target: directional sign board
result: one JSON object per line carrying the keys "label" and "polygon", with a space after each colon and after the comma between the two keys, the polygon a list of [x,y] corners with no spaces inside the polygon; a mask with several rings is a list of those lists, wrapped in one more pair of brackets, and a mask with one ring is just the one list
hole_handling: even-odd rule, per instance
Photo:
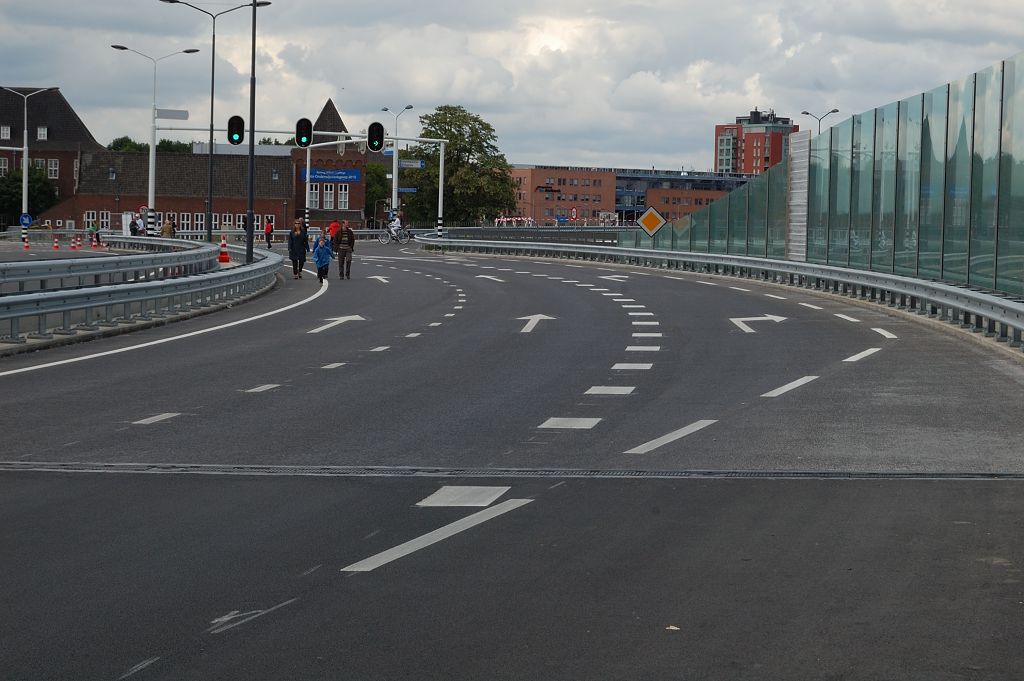
{"label": "directional sign board", "polygon": [[404,187],[399,187],[398,189],[398,193],[417,193],[417,188],[413,187],[408,188]]}
{"label": "directional sign board", "polygon": [[27,227],[31,225],[33,221],[33,219],[31,215],[27,213],[23,213],[20,217],[20,226]]}
{"label": "directional sign board", "polygon": [[186,110],[166,109],[156,108],[156,116],[158,119],[177,120],[188,120],[189,116],[189,112]]}
{"label": "directional sign board", "polygon": [[651,237],[667,222],[663,216],[653,207],[649,207],[636,221],[639,226]]}
{"label": "directional sign board", "polygon": [[399,168],[410,169],[421,169],[425,168],[425,161],[420,159],[399,159]]}

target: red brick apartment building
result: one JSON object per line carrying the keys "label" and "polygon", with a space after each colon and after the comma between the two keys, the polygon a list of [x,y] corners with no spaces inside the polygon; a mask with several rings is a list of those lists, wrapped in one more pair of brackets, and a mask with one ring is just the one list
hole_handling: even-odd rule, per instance
{"label": "red brick apartment building", "polygon": [[746,116],[737,117],[735,123],[715,125],[715,173],[760,174],[786,157],[788,153],[788,135],[800,129],[790,118],[777,116],[774,111],[762,112],[755,109]]}
{"label": "red brick apartment building", "polygon": [[530,218],[537,224],[553,224],[557,221],[597,224],[602,221],[614,221],[616,198],[616,176],[613,170],[589,168],[546,166],[514,166],[511,171],[516,193],[518,217]]}

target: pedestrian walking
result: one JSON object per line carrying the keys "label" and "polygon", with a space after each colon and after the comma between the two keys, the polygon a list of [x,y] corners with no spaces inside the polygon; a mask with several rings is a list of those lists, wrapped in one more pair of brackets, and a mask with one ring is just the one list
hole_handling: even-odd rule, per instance
{"label": "pedestrian walking", "polygon": [[334,257],[328,239],[323,235],[321,235],[314,246],[312,253],[314,262],[317,267],[318,282],[322,283],[328,277],[330,261]]}
{"label": "pedestrian walking", "polygon": [[292,229],[288,236],[288,251],[293,267],[293,279],[301,279],[302,275],[302,269],[306,260],[306,253],[310,250],[303,227],[303,220],[297,219],[294,224]]}
{"label": "pedestrian walking", "polygon": [[173,222],[168,218],[161,227],[160,233],[161,237],[166,238],[173,238],[175,232]]}
{"label": "pedestrian walking", "polygon": [[328,233],[332,240],[334,238],[341,227],[341,225],[336,218],[331,221],[328,227]]}
{"label": "pedestrian walking", "polygon": [[339,265],[339,279],[351,279],[351,273],[352,255],[354,251],[355,238],[353,230],[351,229],[347,220],[344,220],[341,225],[336,234],[333,241],[335,251],[338,255]]}
{"label": "pedestrian walking", "polygon": [[266,243],[268,249],[272,248],[273,236],[274,229],[273,224],[268,217],[265,224],[264,231]]}

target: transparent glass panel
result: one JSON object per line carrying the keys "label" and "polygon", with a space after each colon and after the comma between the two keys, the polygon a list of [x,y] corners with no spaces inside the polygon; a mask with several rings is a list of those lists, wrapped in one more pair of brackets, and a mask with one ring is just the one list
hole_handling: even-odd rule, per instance
{"label": "transparent glass panel", "polygon": [[971,224],[969,250],[969,284],[991,289],[995,287],[995,247],[1000,135],[1000,116],[1002,69],[1000,64],[976,73],[975,86],[974,139],[974,160],[972,170]]}
{"label": "transparent glass panel", "polygon": [[728,195],[729,209],[729,228],[728,251],[731,254],[745,255],[747,246],[746,242],[747,236],[747,202],[749,183],[733,191]]}
{"label": "transparent glass panel", "polygon": [[1024,295],[1024,53],[1004,62],[1002,142],[998,202],[998,252],[996,288],[1014,295]]}
{"label": "transparent glass panel", "polygon": [[875,154],[873,188],[873,210],[870,265],[872,270],[889,272],[893,272],[893,247],[896,199],[896,167],[899,105],[895,102],[876,109],[875,122]]}
{"label": "transparent glass panel", "polygon": [[924,94],[922,131],[921,195],[918,257],[919,261],[918,276],[926,278],[939,278],[941,274],[941,262],[943,223],[946,150],[946,134],[948,106],[948,84]]}
{"label": "transparent glass panel", "polygon": [[691,245],[692,250],[696,252],[708,252],[709,248],[709,230],[710,208],[706,207],[693,214],[693,225]]}
{"label": "transparent glass panel", "polygon": [[907,275],[917,275],[918,224],[921,188],[921,150],[923,94],[899,102],[899,131],[897,147],[897,187],[895,228],[895,273]]}
{"label": "transparent glass panel", "polygon": [[728,202],[724,197],[710,204],[710,252],[717,253],[725,253],[727,249],[728,225]]}
{"label": "transparent glass panel", "polygon": [[748,183],[747,230],[747,248],[746,253],[751,256],[764,257],[766,253],[766,243],[767,219],[769,170]]}
{"label": "transparent glass panel", "polygon": [[692,214],[687,214],[675,221],[674,227],[673,250],[691,251],[692,227],[693,221]]}
{"label": "transparent glass panel", "polygon": [[847,119],[832,128],[831,168],[828,245],[828,263],[837,266],[846,266],[849,261],[849,238],[851,195],[851,172],[853,119]]}
{"label": "transparent glass panel", "polygon": [[674,228],[673,224],[670,222],[661,227],[655,234],[651,240],[652,244],[651,248],[663,250],[672,250]]}
{"label": "transparent glass panel", "polygon": [[809,166],[808,189],[807,242],[807,262],[825,263],[827,258],[829,204],[830,144],[831,130],[811,138]]}
{"label": "transparent glass panel", "polygon": [[853,156],[851,178],[850,267],[865,268],[869,267],[873,203],[875,110],[854,116],[853,123]]}
{"label": "transparent glass panel", "polygon": [[967,280],[968,239],[971,206],[971,173],[973,142],[974,75],[949,85],[949,122],[947,140],[946,184],[943,228],[942,264],[942,280],[961,283]]}
{"label": "transparent glass panel", "polygon": [[788,158],[780,163],[772,167],[768,172],[768,235],[767,256],[774,258],[784,258],[786,254],[786,240],[788,216]]}

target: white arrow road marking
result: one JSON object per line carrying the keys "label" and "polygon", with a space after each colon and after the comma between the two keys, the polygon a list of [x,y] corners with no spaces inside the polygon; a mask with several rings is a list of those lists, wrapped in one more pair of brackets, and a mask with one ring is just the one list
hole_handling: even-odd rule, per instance
{"label": "white arrow road marking", "polygon": [[624,280],[629,278],[628,275],[605,275],[598,278],[608,280],[614,281],[621,284]]}
{"label": "white arrow road marking", "polygon": [[477,275],[476,279],[477,278],[481,278],[493,280],[493,281],[501,283],[505,283],[505,281],[504,280],[494,276],[486,275]]}
{"label": "white arrow road marking", "polygon": [[894,334],[884,329],[880,328],[873,328],[872,330],[878,333],[884,337],[888,339],[897,339],[898,337]]}
{"label": "white arrow road marking", "polygon": [[382,283],[385,284],[389,284],[389,280],[388,277],[380,276],[369,276],[371,277],[367,277],[367,279],[374,279],[378,280]]}
{"label": "white arrow road marking", "polygon": [[777,397],[796,388],[800,387],[817,379],[819,376],[806,376],[802,378],[780,387],[776,389],[761,395],[761,397],[772,398]]}
{"label": "white arrow road marking", "polygon": [[744,323],[750,321],[773,321],[777,323],[786,320],[787,318],[775,315],[767,315],[759,317],[739,318],[730,318],[730,321],[746,333],[756,333],[751,327]]}
{"label": "white arrow road marking", "polygon": [[179,413],[164,413],[133,422],[133,425],[148,425],[173,418],[174,418],[182,414]]}
{"label": "white arrow road marking", "polygon": [[490,507],[405,543],[343,568],[342,572],[367,572],[469,529],[480,524],[530,503],[532,499],[511,499],[494,506]]}
{"label": "white arrow road marking", "polygon": [[648,442],[625,452],[627,454],[646,454],[664,445],[689,435],[717,422],[716,420],[700,420],[685,427]]}
{"label": "white arrow road marking", "polygon": [[324,319],[330,323],[307,332],[308,334],[319,333],[349,321],[365,321],[365,318],[359,315],[348,316],[333,318],[328,318]]}
{"label": "white arrow road marking", "polygon": [[556,317],[549,316],[542,314],[536,314],[516,319],[521,320],[526,320],[527,324],[521,329],[520,333],[531,333],[541,320],[555,320]]}

